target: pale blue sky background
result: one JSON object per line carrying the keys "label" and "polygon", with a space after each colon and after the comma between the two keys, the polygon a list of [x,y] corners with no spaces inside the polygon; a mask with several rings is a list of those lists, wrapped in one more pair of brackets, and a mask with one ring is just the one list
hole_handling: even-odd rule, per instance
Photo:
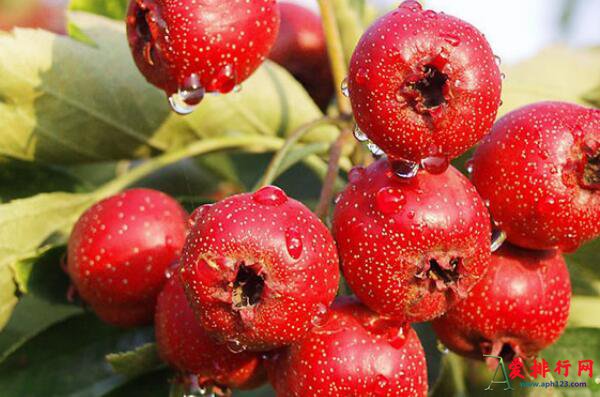
{"label": "pale blue sky background", "polygon": [[[504,62],[513,63],[533,55],[542,48],[556,42],[561,42],[577,46],[600,45],[600,0],[433,0],[425,0],[426,7],[459,17],[473,24],[486,35],[496,54],[500,55]],[[566,31],[561,30],[560,21],[564,6],[568,2],[574,3],[572,22]],[[367,0],[383,9],[396,6],[401,1],[395,0]],[[317,9],[315,0],[286,0],[305,5]]]}

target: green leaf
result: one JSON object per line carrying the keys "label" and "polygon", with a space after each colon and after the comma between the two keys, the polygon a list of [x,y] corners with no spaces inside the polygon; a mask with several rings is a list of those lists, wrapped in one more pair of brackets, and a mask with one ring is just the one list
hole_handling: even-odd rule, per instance
{"label": "green leaf", "polygon": [[71,0],[69,8],[70,10],[79,11],[84,11],[100,15],[119,20],[123,20],[126,14],[128,1],[126,0]]}
{"label": "green leaf", "polygon": [[0,331],[6,325],[18,300],[16,296],[16,286],[13,280],[12,272],[8,266],[2,266],[0,262]]}
{"label": "green leaf", "polygon": [[597,314],[600,307],[600,297],[580,296],[574,295],[571,300],[571,306],[569,318],[569,326],[582,327],[591,327],[600,329],[600,318]]}
{"label": "green leaf", "polygon": [[535,57],[525,61],[517,65],[504,68],[506,75],[502,90],[503,105],[499,108],[499,116],[519,107],[534,102],[548,100],[557,100],[589,105],[586,100],[593,89],[600,86],[600,50],[596,48],[588,49],[573,49],[558,46],[545,49]]}
{"label": "green leaf", "polygon": [[[112,391],[103,397],[130,397],[134,396],[147,397],[165,397],[169,396],[169,391],[170,381],[172,380],[173,374],[170,370],[162,370],[149,373],[131,380],[124,385]],[[260,396],[264,397],[268,396]]]}
{"label": "green leaf", "polygon": [[600,277],[597,270],[598,264],[598,259],[600,256],[600,239],[595,239],[579,248],[576,252],[565,255],[565,260],[568,262],[574,294],[596,296],[600,295]]}
{"label": "green leaf", "polygon": [[154,371],[163,364],[159,356],[155,343],[148,343],[129,351],[118,353],[107,354],[106,359],[111,366],[114,372],[125,376],[129,378],[133,378],[142,374]]}
{"label": "green leaf", "polygon": [[124,385],[129,380],[125,376],[114,373],[103,357],[111,352],[131,349],[153,340],[153,328],[121,330],[102,323],[93,315],[89,314],[71,318],[48,329],[29,341],[13,353],[0,366],[0,389],[3,397],[41,396],[48,397],[100,397]]}

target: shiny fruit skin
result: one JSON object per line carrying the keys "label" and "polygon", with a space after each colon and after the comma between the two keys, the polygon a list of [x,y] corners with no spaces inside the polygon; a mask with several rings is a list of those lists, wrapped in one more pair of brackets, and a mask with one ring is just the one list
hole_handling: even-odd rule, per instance
{"label": "shiny fruit skin", "polygon": [[190,85],[190,78],[193,74],[197,75],[199,85],[209,92],[228,92],[248,78],[260,65],[268,54],[277,36],[279,24],[279,11],[275,0],[204,0],[198,3],[194,0],[131,0],[127,18],[127,35],[134,59],[139,69],[149,82],[164,90],[169,96]]}
{"label": "shiny fruit skin", "polygon": [[490,135],[478,146],[473,158],[472,180],[482,197],[489,202],[490,211],[499,228],[506,232],[508,241],[525,248],[538,249],[559,248],[564,251],[573,251],[581,244],[600,235],[600,110],[562,102],[540,102],[514,110],[497,121]]}
{"label": "shiny fruit skin", "polygon": [[418,2],[411,0],[402,3],[399,8],[381,17],[362,36],[351,58],[348,80],[349,94],[357,124],[364,133],[390,157],[418,162],[429,157],[441,157],[451,159],[463,153],[489,132],[500,104],[501,74],[493,53],[485,37],[470,24],[449,15],[422,9]]}
{"label": "shiny fruit skin", "polygon": [[545,251],[536,251],[519,248],[506,243],[493,254],[489,271],[482,281],[472,290],[468,297],[449,310],[445,315],[433,322],[434,330],[443,344],[452,350],[464,356],[482,360],[484,354],[503,355],[509,362],[515,355],[524,359],[535,355],[541,350],[555,342],[565,329],[569,313],[571,293],[571,285],[568,271],[561,253],[555,250]]}
{"label": "shiny fruit skin", "polygon": [[418,337],[410,325],[382,318],[351,297],[342,297],[337,299],[321,324],[312,329],[305,339],[273,355],[272,361],[267,362],[269,377],[279,397],[304,397],[309,390],[312,395],[334,397],[365,397],[388,396],[425,397],[427,393],[427,370],[424,352]]}
{"label": "shiny fruit skin", "polygon": [[490,219],[485,205],[467,178],[451,167],[441,174],[436,175],[421,171],[413,178],[406,180],[396,177],[387,159],[383,158],[366,168],[355,168],[349,175],[350,182],[340,196],[334,212],[333,233],[338,245],[344,276],[352,290],[368,307],[382,314],[404,319],[411,322],[427,321],[439,316],[471,289],[485,273],[490,259]]}
{"label": "shiny fruit skin", "polygon": [[67,271],[78,293],[92,308],[103,321],[117,326],[128,327],[151,323],[154,313],[156,298],[166,280],[165,271],[180,254],[187,232],[187,213],[175,200],[163,193],[148,189],[131,189],[98,202],[86,211],[75,224],[68,243]]}
{"label": "shiny fruit skin", "polygon": [[336,295],[339,279],[338,259],[335,244],[328,230],[315,215],[301,203],[288,197],[280,188],[268,186],[253,193],[246,193],[233,196],[207,207],[202,207],[184,247],[180,274],[184,283],[187,295],[202,325],[218,340],[249,350],[269,350],[287,345],[303,337],[311,326],[311,319],[322,309],[328,307]]}
{"label": "shiny fruit skin", "polygon": [[167,282],[157,299],[155,322],[156,342],[160,356],[164,361],[184,374],[195,374],[198,378],[200,385],[218,384],[233,388],[253,388],[263,383],[266,378],[261,358],[258,354],[249,352],[233,353],[226,346],[215,343],[197,322],[194,314],[186,298],[184,290],[179,278],[173,275]]}
{"label": "shiny fruit skin", "polygon": [[320,16],[307,8],[293,3],[281,2],[279,5],[281,17],[281,23],[278,37],[269,55],[269,59],[284,67],[300,82],[321,109],[326,109],[334,93],[333,79],[331,72],[324,33]]}

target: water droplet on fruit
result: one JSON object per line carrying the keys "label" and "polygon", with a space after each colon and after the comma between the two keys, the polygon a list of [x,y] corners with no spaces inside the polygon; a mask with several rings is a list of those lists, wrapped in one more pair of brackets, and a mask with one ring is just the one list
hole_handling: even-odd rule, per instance
{"label": "water droplet on fruit", "polygon": [[439,352],[445,355],[449,353],[449,350],[442,342],[438,340],[436,343],[436,347]]}
{"label": "water droplet on fruit", "polygon": [[424,16],[430,19],[436,19],[437,17],[437,13],[435,11],[431,10],[425,10],[423,14]]}
{"label": "water droplet on fruit", "polygon": [[448,169],[450,163],[447,157],[443,156],[431,156],[421,160],[421,164],[422,168],[431,174],[436,174],[434,175],[440,174],[444,172]]}
{"label": "water droplet on fruit", "polygon": [[396,349],[399,349],[403,347],[405,343],[406,339],[406,338],[403,325],[398,328],[398,331],[391,335],[390,334],[389,342],[392,347]]}
{"label": "water droplet on fruit", "polygon": [[233,339],[226,342],[227,349],[236,354],[241,353],[246,350],[246,346],[241,343],[240,341]]}
{"label": "water droplet on fruit", "polygon": [[506,239],[506,237],[507,237],[505,232],[499,229],[494,229],[493,231],[492,229],[491,246],[491,252],[494,252],[498,250],[502,245]]}
{"label": "water droplet on fruit", "polygon": [[494,55],[495,62],[497,66],[500,66],[502,62],[501,57],[497,55]]}
{"label": "water droplet on fruit", "polygon": [[242,85],[240,84],[238,84],[234,86],[233,91],[234,93],[238,93],[242,91]]}
{"label": "water droplet on fruit", "polygon": [[177,93],[172,94],[169,98],[169,102],[172,109],[177,113],[183,115],[190,114],[198,105],[203,100],[205,93],[205,89],[200,84],[199,78],[197,74],[193,74],[186,78]]}
{"label": "water droplet on fruit", "polygon": [[390,214],[397,213],[402,207],[406,203],[406,199],[400,189],[388,187],[385,187],[380,189],[377,193],[375,198],[377,207],[382,213],[386,214]]}
{"label": "water droplet on fruit", "polygon": [[386,153],[374,143],[372,142],[368,142],[367,145],[368,150],[375,156],[378,157],[383,155]]}
{"label": "water droplet on fruit", "polygon": [[395,175],[401,178],[405,179],[409,179],[414,177],[418,174],[419,167],[418,163],[407,160],[399,159],[391,161],[391,166]]}
{"label": "water droplet on fruit", "polygon": [[399,8],[403,9],[407,9],[411,11],[412,12],[417,12],[422,10],[422,6],[418,1],[414,0],[404,0],[399,6]]}
{"label": "water droplet on fruit", "polygon": [[449,44],[454,47],[457,47],[460,43],[461,42],[460,37],[452,33],[443,33],[439,36]]}
{"label": "water droplet on fruit", "polygon": [[378,374],[375,379],[374,390],[375,395],[379,396],[383,396],[387,395],[389,383],[389,381],[384,375],[380,374]]}
{"label": "water droplet on fruit", "polygon": [[344,78],[344,79],[342,82],[340,87],[341,89],[342,94],[346,97],[350,96],[349,95],[348,78]]}
{"label": "water droplet on fruit", "polygon": [[338,193],[335,197],[333,201],[334,201],[334,204],[338,204],[341,199],[341,193]]}
{"label": "water droplet on fruit", "polygon": [[287,196],[283,190],[275,186],[265,186],[251,195],[254,201],[260,204],[274,206],[279,206],[287,201]]}
{"label": "water droplet on fruit", "polygon": [[355,76],[355,80],[357,84],[362,85],[368,80],[368,70],[365,68],[359,68]]}
{"label": "water droplet on fruit", "polygon": [[177,261],[175,261],[175,262],[165,269],[165,278],[168,279],[169,279],[174,276],[179,266],[179,262]]}
{"label": "water droplet on fruit", "polygon": [[215,78],[211,82],[210,87],[210,91],[215,91],[223,94],[228,93],[232,91],[236,85],[236,81],[237,79],[235,73],[234,66],[230,64],[227,64],[220,69]]}
{"label": "water droplet on fruit", "polygon": [[206,213],[212,205],[213,204],[205,204],[196,208],[192,213],[188,219],[188,223],[190,227],[194,227],[201,219]]}
{"label": "water droplet on fruit", "polygon": [[473,159],[468,159],[465,164],[466,170],[469,175],[472,174],[474,165],[473,166],[474,162]]}
{"label": "water droplet on fruit", "polygon": [[355,125],[354,132],[353,131],[355,139],[360,142],[365,142],[369,139],[367,135],[360,129],[358,125]]}
{"label": "water droplet on fruit", "polygon": [[301,235],[296,228],[293,227],[286,230],[285,235],[286,244],[287,250],[289,254],[293,259],[297,259],[301,256],[303,247],[302,239]]}
{"label": "water droplet on fruit", "polygon": [[364,175],[365,171],[364,167],[360,166],[355,166],[350,170],[348,174],[348,178],[349,182],[354,183],[358,182],[362,177]]}
{"label": "water droplet on fruit", "polygon": [[506,74],[505,73],[501,73],[500,76],[501,80],[504,80],[506,78]]}
{"label": "water droplet on fruit", "polygon": [[327,321],[329,312],[327,306],[321,303],[320,302],[317,306],[317,310],[315,314],[312,318],[311,321],[312,325],[316,327],[320,327],[324,325]]}

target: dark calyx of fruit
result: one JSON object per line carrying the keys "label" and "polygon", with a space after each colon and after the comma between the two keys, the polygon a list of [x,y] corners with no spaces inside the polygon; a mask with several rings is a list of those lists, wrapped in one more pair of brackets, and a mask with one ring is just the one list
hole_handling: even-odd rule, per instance
{"label": "dark calyx of fruit", "polygon": [[432,65],[425,65],[420,75],[411,79],[400,89],[400,94],[408,104],[419,114],[429,114],[431,109],[438,107],[446,102],[445,94],[447,90],[446,84],[448,79],[448,76]]}
{"label": "dark calyx of fruit", "polygon": [[[505,363],[511,363],[514,359],[522,357],[522,352],[520,349],[519,344],[514,341],[509,342],[500,340],[495,340],[493,343],[488,341],[481,343],[481,350],[483,354],[502,358]],[[485,359],[489,368],[494,369],[498,364],[498,360],[492,357],[488,357]]]}
{"label": "dark calyx of fruit", "polygon": [[253,306],[260,302],[265,283],[264,278],[257,274],[253,268],[241,263],[239,266],[238,271],[233,286],[233,304],[235,308],[244,308]]}
{"label": "dark calyx of fruit", "polygon": [[148,43],[152,41],[152,36],[150,28],[147,21],[147,14],[149,13],[149,9],[138,6],[135,13],[135,17],[136,21],[135,20],[136,31],[138,36],[144,43]]}
{"label": "dark calyx of fruit", "polygon": [[437,259],[431,258],[423,266],[419,273],[416,274],[416,278],[421,280],[427,285],[428,289],[432,290],[436,289],[440,291],[443,291],[449,288],[456,289],[458,286],[458,281],[460,277],[461,258],[451,258],[447,263],[438,261]]}
{"label": "dark calyx of fruit", "polygon": [[600,151],[594,155],[586,155],[586,163],[583,170],[582,180],[584,187],[591,189],[600,189]]}

